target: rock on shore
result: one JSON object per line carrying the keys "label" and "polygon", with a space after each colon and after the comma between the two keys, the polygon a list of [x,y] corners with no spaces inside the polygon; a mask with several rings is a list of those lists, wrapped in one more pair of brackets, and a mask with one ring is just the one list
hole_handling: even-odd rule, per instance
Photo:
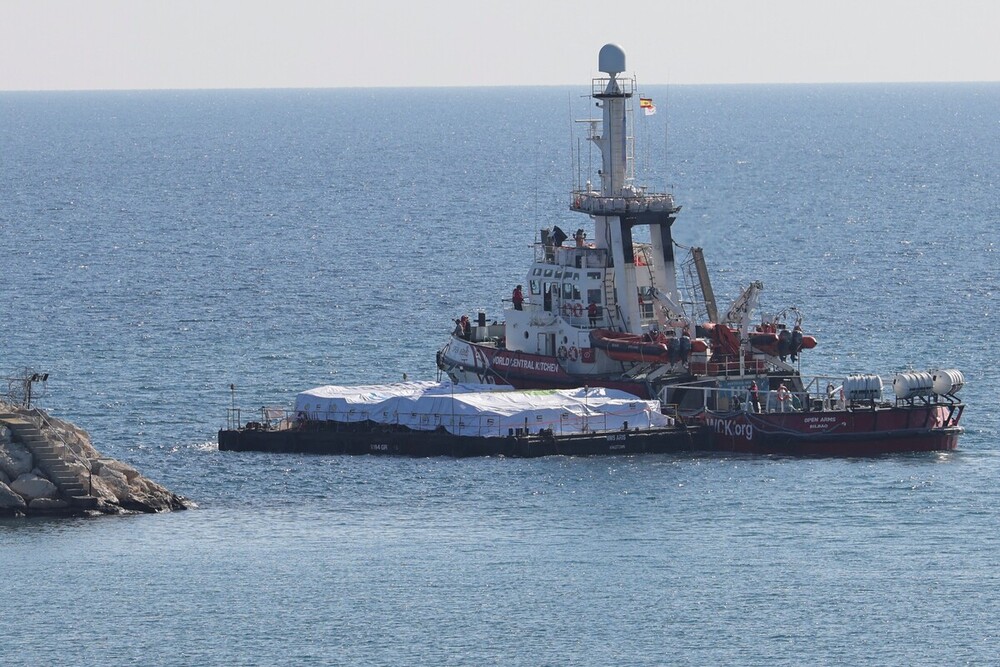
{"label": "rock on shore", "polygon": [[83,430],[68,422],[52,417],[37,408],[26,409],[0,402],[0,414],[5,416],[0,423],[0,516],[113,514],[178,510],[194,506],[189,501],[147,478],[129,465],[106,457],[93,447],[89,435]]}

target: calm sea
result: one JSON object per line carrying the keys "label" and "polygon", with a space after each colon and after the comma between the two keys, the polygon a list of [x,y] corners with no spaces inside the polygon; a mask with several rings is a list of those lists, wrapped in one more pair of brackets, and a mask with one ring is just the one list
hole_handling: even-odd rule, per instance
{"label": "calm sea", "polygon": [[199,503],[197,510],[160,516],[0,523],[0,559],[6,571],[0,632],[4,665],[309,665],[994,664],[1000,652],[1000,419],[997,323],[1000,300],[1000,84],[680,87],[646,89],[660,112],[640,119],[638,162],[655,188],[670,187],[684,208],[674,228],[678,244],[704,247],[720,302],[726,302],[751,280],[763,280],[766,310],[798,306],[821,344],[804,359],[804,372],[840,374],[956,366],[966,374],[967,428],[958,452],[861,460],[802,460],[766,457],[680,457],[418,460],[219,453],[213,441],[232,401],[247,410],[290,403],[298,390],[319,385],[435,378],[434,354],[461,313],[499,315],[500,301],[523,276],[537,228],[586,226],[567,206],[576,178],[570,149],[586,164],[597,156],[570,138],[572,121],[591,115],[586,88],[83,93],[1,93],[0,102],[0,376],[31,368],[51,375],[39,404],[89,430],[97,447]]}

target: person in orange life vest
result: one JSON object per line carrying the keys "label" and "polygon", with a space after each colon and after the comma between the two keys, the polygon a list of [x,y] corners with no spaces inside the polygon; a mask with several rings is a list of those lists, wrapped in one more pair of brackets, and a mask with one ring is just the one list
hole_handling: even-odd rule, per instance
{"label": "person in orange life vest", "polygon": [[523,298],[522,287],[519,283],[513,290],[512,298],[513,306],[515,310],[522,310]]}
{"label": "person in orange life vest", "polygon": [[597,324],[598,314],[598,307],[595,302],[591,302],[588,306],[587,310],[589,319],[590,327],[595,328]]}

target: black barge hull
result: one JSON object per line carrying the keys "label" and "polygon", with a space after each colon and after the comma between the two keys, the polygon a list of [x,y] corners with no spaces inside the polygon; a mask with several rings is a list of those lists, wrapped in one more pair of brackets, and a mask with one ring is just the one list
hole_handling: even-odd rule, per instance
{"label": "black barge hull", "polygon": [[423,431],[371,430],[359,431],[324,429],[300,429],[270,430],[254,429],[220,430],[218,434],[219,450],[224,451],[255,451],[277,453],[300,453],[336,455],[380,455],[422,457],[479,457],[483,456],[536,457],[558,455],[582,456],[685,452],[706,450],[708,432],[700,426],[690,427],[678,426],[668,428],[565,435],[543,434],[514,434],[502,437],[481,437],[459,436],[439,431]]}

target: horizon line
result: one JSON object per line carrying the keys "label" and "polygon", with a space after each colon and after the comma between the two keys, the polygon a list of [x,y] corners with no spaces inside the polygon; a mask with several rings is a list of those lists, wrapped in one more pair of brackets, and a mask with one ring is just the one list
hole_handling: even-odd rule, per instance
{"label": "horizon line", "polygon": [[[187,92],[234,91],[351,90],[415,90],[496,89],[581,88],[578,84],[453,84],[431,85],[335,86],[318,85],[256,86],[206,86],[184,87],[136,87],[82,88],[0,88],[0,93],[36,93],[49,92],[54,93],[109,92]],[[915,80],[853,81],[736,81],[669,83],[642,83],[646,87],[682,86],[687,87],[714,86],[800,86],[827,85],[930,85],[953,84],[1000,84],[1000,80],[982,79],[961,79],[957,80]]]}

